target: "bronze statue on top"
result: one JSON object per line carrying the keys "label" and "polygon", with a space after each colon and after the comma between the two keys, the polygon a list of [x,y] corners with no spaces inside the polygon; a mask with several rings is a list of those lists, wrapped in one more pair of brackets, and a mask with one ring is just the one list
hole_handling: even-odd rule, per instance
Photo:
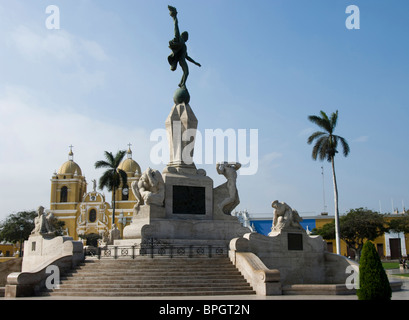
{"label": "bronze statue on top", "polygon": [[174,71],[177,69],[178,62],[183,71],[183,75],[179,85],[180,88],[186,88],[186,81],[189,74],[189,69],[186,60],[200,67],[201,65],[188,56],[186,43],[188,39],[188,32],[185,31],[180,34],[178,23],[176,7],[168,6],[170,12],[170,16],[173,18],[175,27],[174,31],[175,35],[174,39],[169,42],[169,47],[172,51],[168,58],[171,70]]}

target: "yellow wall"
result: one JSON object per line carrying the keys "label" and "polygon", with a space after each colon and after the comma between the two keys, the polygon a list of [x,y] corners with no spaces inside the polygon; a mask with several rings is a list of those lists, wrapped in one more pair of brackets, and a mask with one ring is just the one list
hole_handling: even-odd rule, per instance
{"label": "yellow wall", "polygon": [[6,257],[7,257],[7,252],[9,253],[8,257],[13,257],[19,250],[19,245],[7,244],[0,244],[0,250],[3,254],[3,258]]}
{"label": "yellow wall", "polygon": [[[331,222],[335,219],[333,217],[329,217],[327,218],[320,218],[315,220],[317,229],[320,228],[326,224]],[[375,246],[375,248],[377,248],[377,244],[382,244],[383,246],[383,257],[386,257],[386,251],[385,236],[383,235],[371,242],[373,242]],[[341,241],[341,255],[348,256],[346,243],[342,240]],[[336,249],[335,239],[332,240],[324,240],[328,243],[332,243],[333,251],[334,254]],[[409,235],[405,234],[405,241],[406,249],[408,252],[409,246]],[[398,216],[396,217],[385,217],[387,222],[391,220],[391,219],[395,219],[400,217]]]}

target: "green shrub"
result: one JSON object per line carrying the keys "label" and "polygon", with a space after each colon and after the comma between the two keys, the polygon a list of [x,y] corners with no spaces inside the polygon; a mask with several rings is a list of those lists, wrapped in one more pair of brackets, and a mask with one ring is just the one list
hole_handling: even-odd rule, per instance
{"label": "green shrub", "polygon": [[358,300],[391,300],[392,292],[387,276],[375,247],[372,242],[368,241],[363,246],[360,260],[359,273],[359,285],[360,287],[357,291]]}

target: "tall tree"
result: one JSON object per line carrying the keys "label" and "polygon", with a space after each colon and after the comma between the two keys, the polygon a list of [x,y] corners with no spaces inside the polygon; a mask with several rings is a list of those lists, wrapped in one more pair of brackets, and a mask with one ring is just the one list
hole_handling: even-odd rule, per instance
{"label": "tall tree", "polygon": [[[383,215],[366,208],[359,208],[355,209],[352,209],[345,215],[340,218],[340,237],[347,245],[351,249],[355,252],[355,259],[359,261],[362,249],[366,241],[373,241],[380,236],[382,236],[385,232],[389,231],[386,221]],[[329,240],[334,239],[334,220],[332,222],[324,225],[318,229],[313,229],[313,234],[320,234],[324,239]]]}
{"label": "tall tree", "polygon": [[338,110],[334,113],[332,113],[330,119],[324,111],[320,111],[320,116],[312,115],[308,117],[309,120],[320,127],[324,131],[315,131],[308,139],[308,144],[315,142],[312,152],[312,158],[316,161],[318,157],[320,161],[326,160],[331,163],[332,169],[334,192],[335,220],[335,230],[336,250],[337,254],[340,254],[340,242],[339,219],[338,194],[338,190],[335,169],[335,164],[334,160],[337,153],[338,144],[341,143],[343,154],[346,158],[351,150],[347,142],[342,136],[334,135],[334,131],[337,124],[338,116]]}
{"label": "tall tree", "polygon": [[115,223],[115,202],[116,190],[122,185],[127,185],[127,176],[126,172],[118,168],[122,161],[127,151],[123,150],[118,152],[114,157],[111,152],[105,151],[104,153],[106,160],[100,160],[95,163],[95,169],[104,168],[108,169],[104,172],[99,181],[99,189],[103,190],[102,189],[106,187],[109,192],[112,192],[112,204],[113,208],[112,217],[112,228]]}
{"label": "tall tree", "polygon": [[24,211],[9,215],[0,225],[0,242],[4,241],[9,242],[14,244],[23,240],[27,240],[29,236],[34,228],[34,219],[37,215],[37,211]]}
{"label": "tall tree", "polygon": [[390,230],[394,232],[400,233],[401,232],[405,233],[409,233],[409,214],[407,213],[403,214],[405,215],[394,217],[392,217],[388,224]]}

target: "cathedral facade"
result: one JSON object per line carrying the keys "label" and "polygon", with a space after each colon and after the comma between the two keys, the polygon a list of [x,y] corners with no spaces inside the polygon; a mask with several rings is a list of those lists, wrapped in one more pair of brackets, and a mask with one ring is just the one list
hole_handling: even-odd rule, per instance
{"label": "cathedral facade", "polygon": [[[112,206],[107,202],[103,193],[97,191],[97,183],[94,179],[92,182],[92,190],[88,191],[88,184],[79,165],[74,160],[74,155],[71,147],[67,161],[62,164],[58,171],[54,173],[51,179],[51,189],[50,210],[56,218],[65,222],[65,235],[72,237],[76,240],[80,239],[80,235],[84,235],[96,234],[102,236],[111,229],[112,223]],[[129,146],[127,153],[127,158],[123,160],[118,168],[124,170],[127,174],[128,180],[127,185],[123,185],[116,191],[115,198],[115,224],[122,233],[124,227],[131,222],[134,207],[136,200],[129,186],[141,177],[141,170],[139,164],[132,159],[132,152]]]}

